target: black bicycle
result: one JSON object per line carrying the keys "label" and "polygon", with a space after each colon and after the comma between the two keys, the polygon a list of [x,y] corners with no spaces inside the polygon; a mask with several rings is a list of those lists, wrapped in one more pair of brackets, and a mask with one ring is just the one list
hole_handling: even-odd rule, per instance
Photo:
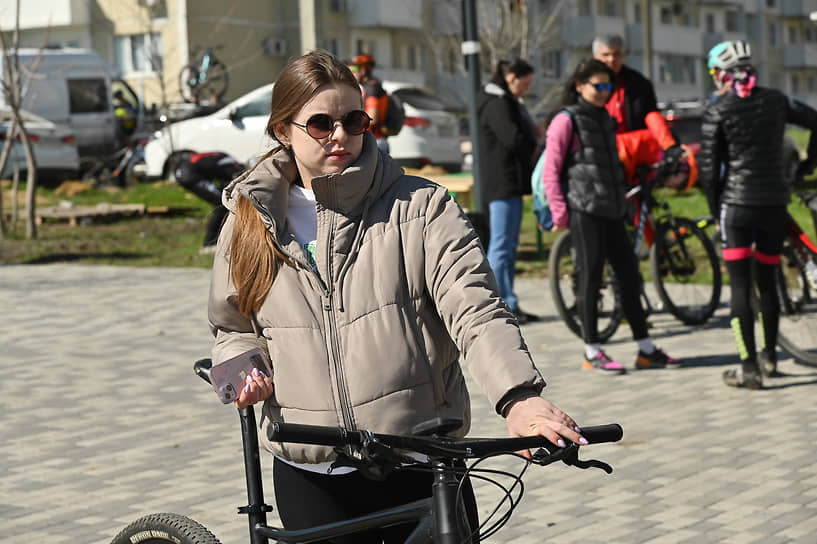
{"label": "black bicycle", "polygon": [[[638,169],[636,178],[637,183],[627,194],[627,198],[636,202],[632,226],[634,257],[641,260],[644,244],[649,247],[650,270],[653,284],[664,308],[685,324],[694,325],[705,323],[714,313],[720,303],[722,276],[718,255],[712,242],[695,220],[676,216],[671,212],[669,204],[656,198],[653,191],[655,185],[663,179],[667,163],[661,162]],[[550,290],[557,311],[570,330],[581,337],[581,325],[576,304],[576,289],[578,271],[572,234],[568,230],[558,238],[552,247],[548,265]],[[623,318],[618,284],[611,267],[606,263],[603,272],[602,281],[597,298],[599,340],[605,342],[615,333]],[[656,310],[644,291],[644,278],[639,278],[642,302],[648,315]]]}
{"label": "black bicycle", "polygon": [[183,67],[179,74],[179,85],[180,93],[185,102],[201,104],[206,101],[213,104],[219,104],[228,87],[229,79],[226,65],[216,57],[214,51],[224,46],[215,47],[207,47],[189,64]]}
{"label": "black bicycle", "polygon": [[[406,544],[464,544],[476,542],[467,521],[459,484],[467,476],[497,483],[503,490],[507,511],[497,519],[490,517],[479,526],[479,541],[483,541],[501,528],[508,520],[525,489],[521,479],[530,463],[526,462],[518,475],[480,468],[478,463],[490,457],[508,455],[524,458],[515,451],[538,448],[531,462],[543,466],[559,461],[583,469],[594,467],[611,474],[612,468],[602,461],[578,459],[579,445],[571,443],[562,449],[542,437],[489,439],[473,438],[457,439],[444,436],[461,425],[461,421],[437,420],[418,426],[413,436],[386,435],[363,430],[281,423],[272,423],[269,428],[270,439],[275,441],[331,446],[337,452],[339,465],[378,471],[398,470],[429,471],[433,474],[432,497],[360,517],[301,530],[288,530],[269,526],[265,515],[273,509],[264,500],[255,414],[253,406],[239,410],[243,442],[248,504],[238,509],[239,514],[247,515],[250,544],[266,544],[271,539],[277,542],[298,543],[312,542],[399,524],[412,523],[416,525]],[[112,544],[219,544],[218,540],[208,529],[188,517],[171,513],[159,513],[145,516],[131,523],[113,539]],[[618,424],[582,428],[582,434],[591,444],[620,441],[623,433]],[[209,382],[210,359],[195,362],[194,369],[198,375]],[[492,480],[498,473],[511,477],[514,483],[507,488]],[[428,461],[420,462],[405,453],[414,452],[428,457]],[[477,459],[467,468],[463,468],[463,459]]]}

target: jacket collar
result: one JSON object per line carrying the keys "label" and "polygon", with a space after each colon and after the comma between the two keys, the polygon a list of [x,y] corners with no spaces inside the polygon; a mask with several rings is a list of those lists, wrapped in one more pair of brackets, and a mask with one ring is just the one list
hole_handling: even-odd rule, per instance
{"label": "jacket collar", "polygon": [[[373,135],[367,131],[364,135],[363,147],[359,158],[341,173],[324,175],[313,179],[312,184],[317,202],[323,207],[348,216],[359,216],[367,201],[372,201],[378,197],[403,174],[403,170],[387,155],[379,152]],[[248,198],[261,213],[262,219],[270,230],[278,234],[285,224],[290,185],[298,179],[298,171],[290,152],[282,148],[260,162],[251,170],[235,179],[224,189],[222,199],[227,209],[234,210],[238,195]]]}

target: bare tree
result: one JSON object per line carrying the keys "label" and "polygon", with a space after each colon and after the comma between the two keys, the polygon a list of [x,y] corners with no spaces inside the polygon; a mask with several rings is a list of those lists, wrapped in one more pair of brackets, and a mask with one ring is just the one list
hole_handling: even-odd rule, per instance
{"label": "bare tree", "polygon": [[[529,0],[478,0],[477,5],[480,43],[482,48],[482,59],[483,69],[489,69],[496,65],[499,60],[518,56],[531,61],[542,49],[559,48],[557,27],[561,12],[566,2],[562,0],[554,0],[547,12],[529,9],[533,2]],[[427,36],[427,44],[436,58],[444,61],[451,50],[458,50],[462,39],[460,31],[442,35],[438,32],[429,32]],[[461,27],[461,0],[446,0],[435,2],[435,8],[443,26],[455,30]],[[551,101],[556,90],[554,85],[543,89],[543,93],[536,105],[530,108],[533,113]],[[460,63],[456,67],[464,74],[464,66]]]}
{"label": "bare tree", "polygon": [[[10,45],[5,34],[0,30],[0,47],[2,47],[2,56],[4,77],[0,82],[0,90],[11,112],[10,135],[6,137],[13,142],[19,137],[25,158],[27,174],[26,187],[26,236],[30,239],[36,238],[37,233],[35,220],[36,212],[35,208],[36,204],[35,197],[37,179],[36,162],[29,134],[26,129],[25,122],[20,113],[22,101],[27,83],[24,78],[19,62],[20,26],[20,0],[17,0],[15,25]],[[8,160],[9,153],[5,148],[1,158]],[[5,166],[5,162],[0,162],[0,172]],[[12,198],[16,198],[12,192]]]}

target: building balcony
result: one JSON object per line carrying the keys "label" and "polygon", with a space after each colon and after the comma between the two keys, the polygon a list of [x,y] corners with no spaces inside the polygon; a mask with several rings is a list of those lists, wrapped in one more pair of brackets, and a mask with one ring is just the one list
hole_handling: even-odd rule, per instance
{"label": "building balcony", "polygon": [[[20,2],[20,26],[22,30],[31,29],[54,28],[69,26],[88,26],[91,20],[88,0],[41,0],[36,2],[31,1],[25,2]],[[0,14],[4,14],[0,19],[0,30],[6,31],[14,29],[17,0],[0,0]]]}
{"label": "building balcony", "polygon": [[652,46],[653,52],[692,56],[701,56],[705,54],[701,32],[698,28],[657,24],[653,26],[652,37]]}
{"label": "building balcony", "polygon": [[424,17],[423,8],[424,4],[422,0],[347,0],[347,19],[350,27],[375,27],[398,28],[420,29],[424,28]]}
{"label": "building balcony", "polygon": [[574,47],[590,47],[593,39],[597,36],[614,34],[625,37],[627,24],[623,18],[602,16],[579,16],[568,19],[562,29],[561,38],[562,42]]}
{"label": "building balcony", "polygon": [[817,11],[817,0],[782,0],[782,13],[783,17],[792,18],[808,18],[810,13]]}
{"label": "building balcony", "polygon": [[783,51],[783,67],[792,69],[797,68],[817,68],[817,44],[785,44]]}

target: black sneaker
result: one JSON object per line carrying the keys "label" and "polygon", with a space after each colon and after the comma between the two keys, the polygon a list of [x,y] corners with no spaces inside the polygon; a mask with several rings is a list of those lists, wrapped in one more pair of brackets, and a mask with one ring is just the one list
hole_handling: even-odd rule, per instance
{"label": "black sneaker", "polygon": [[762,375],[758,372],[745,372],[741,366],[736,369],[728,369],[723,372],[723,380],[725,384],[733,387],[744,388],[755,390],[761,389],[763,385],[762,382]]}
{"label": "black sneaker", "polygon": [[758,361],[758,365],[764,377],[779,377],[783,375],[778,371],[776,359],[765,351],[759,352],[757,357]]}
{"label": "black sneaker", "polygon": [[542,317],[532,314],[530,314],[519,309],[512,310],[512,312],[517,319],[519,325],[540,321]]}

